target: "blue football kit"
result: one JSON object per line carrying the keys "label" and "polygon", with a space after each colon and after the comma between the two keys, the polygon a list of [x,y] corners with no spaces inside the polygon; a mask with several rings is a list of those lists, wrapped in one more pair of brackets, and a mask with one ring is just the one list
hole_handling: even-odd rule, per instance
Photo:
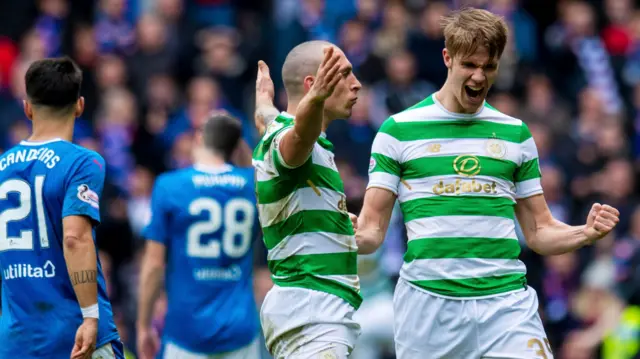
{"label": "blue football kit", "polygon": [[[86,216],[96,225],[100,223],[99,200],[104,184],[104,160],[99,154],[60,139],[43,142],[22,142],[0,156],[0,270],[2,278],[2,313],[0,317],[0,359],[14,359],[69,358],[74,345],[76,332],[84,320],[67,269],[63,251],[63,218],[70,216]],[[97,284],[99,311],[99,320],[96,348],[110,345],[115,358],[121,358],[122,345],[113,319],[112,309],[107,296],[106,287],[101,267],[98,260]]]}
{"label": "blue football kit", "polygon": [[155,183],[151,203],[152,217],[143,234],[145,238],[166,245],[167,261],[165,282],[168,302],[168,306],[163,333],[163,347],[176,346],[191,353],[210,355],[229,352],[248,346],[256,339],[259,332],[259,324],[252,282],[252,245],[259,232],[259,228],[254,185],[254,173],[252,168],[237,168],[227,164],[217,167],[196,166],[162,174]]}

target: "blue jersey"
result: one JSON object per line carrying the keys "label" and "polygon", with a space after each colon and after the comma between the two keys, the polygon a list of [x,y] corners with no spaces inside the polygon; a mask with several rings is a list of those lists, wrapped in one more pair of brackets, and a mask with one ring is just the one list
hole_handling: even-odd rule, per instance
{"label": "blue jersey", "polygon": [[252,283],[252,245],[259,231],[259,225],[255,198],[253,168],[235,168],[227,164],[218,168],[204,168],[198,166],[166,173],[158,177],[153,191],[151,203],[152,215],[151,221],[144,231],[145,238],[164,244],[167,249],[166,282],[168,305],[163,335],[164,342],[171,342],[191,352],[213,354],[235,350],[250,344],[258,335],[259,325]]}
{"label": "blue jersey", "polygon": [[[96,153],[62,140],[54,140],[38,143],[25,141],[0,156],[0,267],[2,275],[2,314],[0,318],[0,359],[18,358],[68,358],[74,344],[76,332],[83,320],[80,308],[67,269],[63,251],[63,217],[78,215],[89,217],[96,226],[100,221],[98,201],[104,185],[104,159]],[[98,300],[100,312],[97,347],[119,339],[100,266],[98,262]]]}

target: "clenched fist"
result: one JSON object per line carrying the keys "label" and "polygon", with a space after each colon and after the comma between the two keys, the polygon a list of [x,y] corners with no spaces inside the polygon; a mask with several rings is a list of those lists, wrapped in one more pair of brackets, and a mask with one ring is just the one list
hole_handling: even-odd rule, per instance
{"label": "clenched fist", "polygon": [[584,232],[590,243],[592,243],[606,236],[608,233],[612,231],[619,221],[619,211],[615,208],[608,205],[602,205],[598,203],[595,203],[588,215]]}

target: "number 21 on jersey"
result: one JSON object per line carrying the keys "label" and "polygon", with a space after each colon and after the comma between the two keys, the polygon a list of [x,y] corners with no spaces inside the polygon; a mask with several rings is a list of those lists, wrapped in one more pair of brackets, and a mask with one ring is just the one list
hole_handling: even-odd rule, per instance
{"label": "number 21 on jersey", "polygon": [[[191,257],[204,258],[219,258],[222,252],[229,257],[236,258],[244,256],[250,247],[254,222],[255,208],[254,203],[242,198],[235,198],[230,200],[223,206],[213,198],[201,197],[191,202],[188,209],[191,216],[197,216],[206,213],[209,218],[192,224],[187,231],[187,255]],[[202,244],[202,237],[220,230],[223,225],[222,239],[212,239],[206,244]],[[240,212],[241,220],[236,217]]]}
{"label": "number 21 on jersey", "polygon": [[8,232],[9,223],[24,220],[31,215],[33,211],[32,201],[35,197],[35,211],[40,243],[41,248],[48,248],[49,244],[43,200],[43,189],[45,176],[41,175],[36,177],[32,187],[28,182],[18,179],[11,179],[0,184],[0,203],[9,200],[9,194],[16,193],[18,205],[0,212],[0,251],[17,250],[34,250],[33,230],[24,229],[20,231],[19,236],[10,236]]}

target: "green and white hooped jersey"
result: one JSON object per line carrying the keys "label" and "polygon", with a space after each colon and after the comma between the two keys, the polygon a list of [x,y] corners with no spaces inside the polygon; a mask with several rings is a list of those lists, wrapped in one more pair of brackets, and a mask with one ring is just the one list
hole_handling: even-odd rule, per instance
{"label": "green and white hooped jersey", "polygon": [[425,290],[448,297],[480,297],[494,295],[524,288],[526,284],[526,267],[519,259],[520,248],[515,229],[515,200],[542,193],[537,149],[528,127],[522,121],[501,113],[487,103],[474,115],[455,114],[448,111],[432,95],[416,105],[387,119],[381,127],[373,143],[369,171],[369,187],[379,187],[397,193],[407,230],[408,242],[400,275],[404,279]]}
{"label": "green and white hooped jersey", "polygon": [[318,139],[309,158],[302,166],[292,168],[285,165],[279,150],[279,142],[286,132],[293,129],[294,120],[292,116],[283,112],[267,128],[266,132],[254,151],[252,163],[256,171],[256,190],[259,214],[265,244],[268,250],[268,264],[274,283],[280,286],[289,286],[305,288],[333,294],[345,300],[357,309],[362,301],[357,273],[357,247],[351,222],[347,212],[344,186],[334,161],[333,145],[323,136]]}

